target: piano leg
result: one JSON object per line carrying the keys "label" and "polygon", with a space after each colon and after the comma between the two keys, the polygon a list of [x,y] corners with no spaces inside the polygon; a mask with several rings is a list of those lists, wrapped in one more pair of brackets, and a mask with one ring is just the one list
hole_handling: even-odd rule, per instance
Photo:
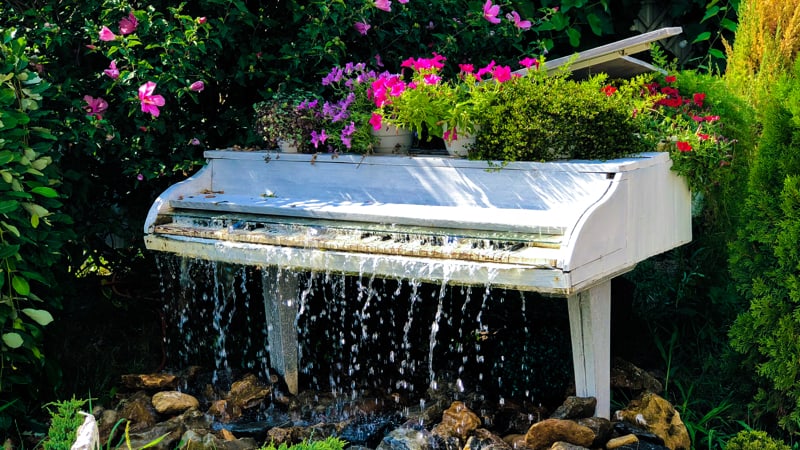
{"label": "piano leg", "polygon": [[293,272],[281,271],[276,267],[272,266],[264,269],[263,274],[263,286],[268,332],[268,341],[271,367],[283,377],[291,394],[296,395],[298,391],[298,338],[296,326],[298,287],[297,275]]}
{"label": "piano leg", "polygon": [[568,297],[568,303],[573,360],[575,375],[576,395],[580,397],[595,397],[597,401],[595,416],[610,418],[610,279],[587,290]]}

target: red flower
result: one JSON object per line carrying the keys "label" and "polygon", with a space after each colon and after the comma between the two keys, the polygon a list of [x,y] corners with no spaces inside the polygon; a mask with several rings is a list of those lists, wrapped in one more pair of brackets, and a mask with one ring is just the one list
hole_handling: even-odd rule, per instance
{"label": "red flower", "polygon": [[697,135],[700,140],[703,141],[707,140],[710,138],[709,134],[699,133]]}
{"label": "red flower", "polygon": [[617,91],[617,88],[613,86],[606,86],[601,89],[601,90],[605,95],[610,97],[612,95]]}
{"label": "red flower", "polygon": [[672,83],[676,82],[676,76],[672,75],[670,76],[666,76],[665,78],[665,82],[668,83]]}
{"label": "red flower", "polygon": [[694,94],[693,95],[693,101],[698,107],[702,107],[707,94],[703,93],[696,93]]}
{"label": "red flower", "polygon": [[684,141],[677,141],[676,145],[677,145],[678,150],[682,152],[688,152],[692,150],[692,147],[688,142]]}

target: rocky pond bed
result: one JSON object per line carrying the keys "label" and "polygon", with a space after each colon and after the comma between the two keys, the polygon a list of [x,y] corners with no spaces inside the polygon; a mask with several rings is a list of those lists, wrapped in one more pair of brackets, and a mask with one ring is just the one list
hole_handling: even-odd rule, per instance
{"label": "rocky pond bed", "polygon": [[614,359],[612,366],[612,388],[619,397],[632,399],[612,413],[610,420],[593,416],[596,399],[567,396],[563,403],[554,408],[506,399],[489,401],[479,393],[462,392],[456,384],[441,383],[427,392],[424,399],[411,399],[400,393],[359,391],[334,393],[304,391],[295,396],[287,394],[281,378],[273,376],[268,381],[246,373],[226,381],[211,382],[212,377],[197,367],[180,372],[123,376],[116,405],[96,406],[94,412],[102,442],[116,442],[123,438],[124,427],[114,426],[123,419],[129,420],[130,448],[140,448],[164,436],[153,448],[166,450],[180,448],[242,450],[293,444],[308,440],[321,440],[331,436],[344,440],[351,449],[407,450],[606,449],[690,449],[691,445],[687,430],[674,406],[656,393],[662,391],[661,383],[649,373],[621,359]]}

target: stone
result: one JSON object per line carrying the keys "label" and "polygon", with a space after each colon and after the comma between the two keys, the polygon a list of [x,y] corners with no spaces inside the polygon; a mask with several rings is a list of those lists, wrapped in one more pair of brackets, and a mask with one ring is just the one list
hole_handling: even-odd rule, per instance
{"label": "stone", "polygon": [[570,420],[556,419],[547,419],[531,426],[525,436],[525,446],[535,450],[539,450],[546,449],[556,442],[562,441],[585,447],[589,447],[595,439],[596,435],[591,429],[587,427]]}
{"label": "stone", "polygon": [[169,415],[180,414],[192,408],[199,408],[199,403],[198,399],[191,395],[177,391],[162,391],[153,395],[152,400],[153,407],[161,414]]}
{"label": "stone", "polygon": [[618,436],[629,434],[633,434],[636,435],[640,442],[648,442],[663,446],[664,442],[663,439],[653,433],[633,424],[622,421],[622,422],[613,422],[613,432]]}
{"label": "stone", "polygon": [[550,446],[550,450],[588,450],[587,448],[582,446],[576,445],[567,442],[559,441]]}
{"label": "stone", "polygon": [[630,434],[622,436],[609,440],[606,444],[606,450],[613,450],[626,445],[632,445],[638,443],[639,439],[633,434]]}
{"label": "stone", "polygon": [[223,423],[228,423],[234,421],[242,416],[242,409],[223,399],[211,403],[207,412],[210,415],[216,418]]}
{"label": "stone", "polygon": [[156,450],[172,450],[176,448],[181,437],[186,430],[184,424],[179,420],[168,420],[170,421],[161,422],[145,430],[130,433],[130,448],[138,449],[145,448]]}
{"label": "stone", "polygon": [[130,424],[129,430],[136,431],[151,427],[157,423],[158,415],[152,405],[150,396],[145,391],[138,391],[123,401],[122,406],[119,410],[119,416],[129,420]]}
{"label": "stone", "polygon": [[123,386],[130,389],[164,390],[169,389],[171,390],[178,386],[178,376],[171,374],[123,374],[121,378]]}
{"label": "stone", "polygon": [[595,439],[593,442],[592,447],[602,447],[605,442],[609,439],[613,430],[613,425],[610,420],[600,417],[593,416],[595,417],[590,417],[576,420],[575,422],[591,429],[595,435]]}
{"label": "stone", "polygon": [[689,434],[678,413],[668,401],[652,392],[646,392],[630,402],[626,409],[617,411],[615,416],[617,420],[640,426],[661,438],[665,446],[672,450],[689,450],[691,446]]}
{"label": "stone", "polygon": [[473,435],[468,438],[463,450],[510,450],[513,448],[500,438],[487,430],[482,428],[477,428]]}
{"label": "stone", "polygon": [[96,409],[93,414],[98,418],[98,426],[101,442],[107,442],[110,436],[109,436],[111,432],[118,420],[119,414],[115,409]]}
{"label": "stone", "polygon": [[244,378],[233,383],[226,399],[235,406],[245,410],[262,404],[271,391],[270,387],[264,385],[254,374],[247,374]]}
{"label": "stone", "polygon": [[503,441],[507,443],[511,448],[516,449],[520,449],[525,447],[525,434],[510,434],[503,437]]}
{"label": "stone", "polygon": [[621,358],[617,357],[613,359],[610,375],[611,388],[625,389],[638,394],[645,391],[656,392],[660,392],[664,389],[662,383],[656,378],[648,372]]}
{"label": "stone", "polygon": [[430,433],[425,430],[419,430],[411,428],[399,428],[392,431],[386,436],[383,439],[375,450],[427,450],[431,448],[431,438]]}
{"label": "stone", "polygon": [[579,419],[594,416],[597,400],[593,397],[583,397],[569,396],[562,405],[558,407],[550,417],[556,419]]}
{"label": "stone", "polygon": [[432,433],[445,438],[452,437],[456,437],[465,441],[469,434],[480,426],[481,422],[478,416],[467,407],[463,402],[454,401],[448,409],[443,412],[442,421],[433,428]]}
{"label": "stone", "polygon": [[669,450],[669,448],[665,446],[660,445],[644,441],[640,441],[633,444],[623,445],[615,450]]}

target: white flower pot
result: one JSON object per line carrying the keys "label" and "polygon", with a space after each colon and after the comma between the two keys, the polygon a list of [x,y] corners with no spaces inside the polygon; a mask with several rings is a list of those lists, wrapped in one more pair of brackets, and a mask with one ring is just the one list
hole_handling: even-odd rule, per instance
{"label": "white flower pot", "polygon": [[377,154],[406,154],[410,148],[413,140],[413,134],[411,131],[400,129],[393,125],[384,125],[378,130],[372,130],[372,134],[378,138],[378,142],[373,146],[373,152]]}

